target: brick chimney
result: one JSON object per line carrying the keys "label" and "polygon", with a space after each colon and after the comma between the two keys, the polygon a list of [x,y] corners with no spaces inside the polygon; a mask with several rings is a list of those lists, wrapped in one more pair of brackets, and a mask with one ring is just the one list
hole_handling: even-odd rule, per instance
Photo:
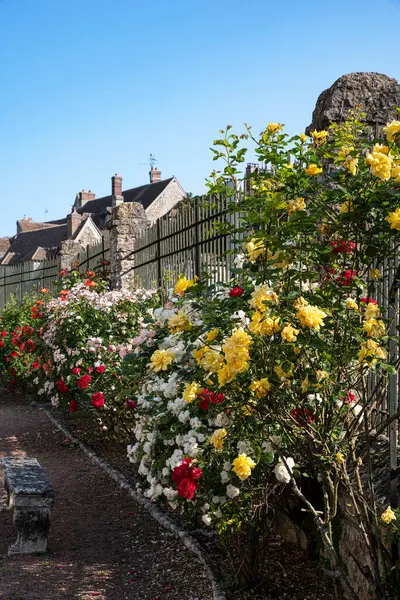
{"label": "brick chimney", "polygon": [[157,183],[161,181],[161,172],[159,169],[152,167],[149,173],[150,181],[150,183]]}
{"label": "brick chimney", "polygon": [[117,174],[116,174],[111,178],[112,186],[112,206],[113,208],[117,206],[122,203],[124,201],[122,193],[122,177]]}
{"label": "brick chimney", "polygon": [[81,222],[82,218],[82,216],[78,213],[77,212],[75,207],[73,207],[71,212],[67,217],[67,239],[71,239],[79,226]]}
{"label": "brick chimney", "polygon": [[75,203],[75,207],[77,208],[81,208],[87,202],[95,199],[95,194],[91,190],[87,191],[83,189],[83,190],[76,195]]}

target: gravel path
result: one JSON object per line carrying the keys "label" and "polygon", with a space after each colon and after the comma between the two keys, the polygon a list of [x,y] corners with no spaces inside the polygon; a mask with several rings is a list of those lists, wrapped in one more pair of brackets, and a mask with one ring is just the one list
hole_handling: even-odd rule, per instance
{"label": "gravel path", "polygon": [[200,562],[171,535],[159,527],[146,512],[112,482],[100,469],[96,467],[60,433],[42,412],[29,406],[23,399],[10,396],[3,392],[0,396],[0,456],[26,455],[38,458],[45,468],[57,493],[49,539],[49,554],[42,556],[7,556],[7,547],[16,537],[10,512],[0,512],[0,600],[88,600],[96,597],[100,600],[134,599],[141,600],[212,600],[211,588]]}

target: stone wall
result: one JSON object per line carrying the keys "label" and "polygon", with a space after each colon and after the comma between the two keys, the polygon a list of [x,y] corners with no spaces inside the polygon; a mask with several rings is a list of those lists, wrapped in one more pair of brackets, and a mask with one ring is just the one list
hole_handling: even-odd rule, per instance
{"label": "stone wall", "polygon": [[126,289],[131,290],[135,289],[135,273],[132,268],[134,265],[134,257],[132,253],[135,241],[139,233],[149,226],[149,221],[142,205],[138,203],[124,203],[117,206],[113,209],[110,233],[110,255],[111,289]]}
{"label": "stone wall", "polygon": [[66,240],[61,243],[60,250],[60,268],[70,270],[73,268],[74,264],[77,260],[81,247],[79,243],[74,240]]}

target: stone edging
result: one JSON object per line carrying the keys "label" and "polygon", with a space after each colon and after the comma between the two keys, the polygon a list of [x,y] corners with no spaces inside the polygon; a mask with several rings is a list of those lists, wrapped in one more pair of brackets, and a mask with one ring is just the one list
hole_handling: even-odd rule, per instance
{"label": "stone edging", "polygon": [[100,458],[97,454],[76,438],[53,416],[46,407],[35,405],[45,413],[50,420],[58,429],[87,455],[93,464],[97,465],[123,489],[127,491],[133,499],[145,509],[163,528],[168,530],[181,540],[185,547],[198,557],[204,565],[207,576],[212,586],[213,594],[213,600],[228,600],[217,570],[199,544],[189,533],[178,527],[176,523],[167,515],[164,514],[156,505],[139,493],[131,486],[126,478],[106,461]]}

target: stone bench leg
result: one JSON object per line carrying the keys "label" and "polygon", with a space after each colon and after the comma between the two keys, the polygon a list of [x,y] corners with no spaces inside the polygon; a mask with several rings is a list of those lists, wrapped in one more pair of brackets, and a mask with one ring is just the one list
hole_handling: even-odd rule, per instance
{"label": "stone bench leg", "polygon": [[51,514],[51,507],[52,503],[35,498],[24,497],[23,500],[17,497],[14,503],[14,509],[13,522],[17,532],[17,539],[14,544],[10,545],[8,551],[8,555],[21,554],[44,553],[47,549],[47,537],[50,526]]}

